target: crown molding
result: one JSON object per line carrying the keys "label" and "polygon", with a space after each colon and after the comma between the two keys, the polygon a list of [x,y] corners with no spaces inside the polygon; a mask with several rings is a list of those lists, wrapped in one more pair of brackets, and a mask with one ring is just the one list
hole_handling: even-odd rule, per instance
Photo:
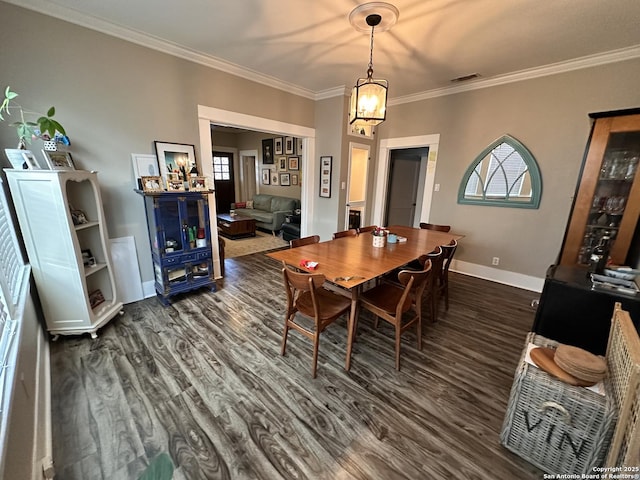
{"label": "crown molding", "polygon": [[613,63],[640,58],[640,45],[637,45],[621,49],[583,57],[544,66],[527,69],[507,74],[470,82],[466,84],[458,84],[454,86],[440,88],[418,93],[389,99],[388,106],[404,104],[453,94],[497,86],[542,77]]}
{"label": "crown molding", "polygon": [[[350,88],[342,86],[316,92],[213,56],[204,54],[147,34],[111,23],[97,17],[91,16],[46,0],[1,0],[8,3],[109,35],[145,47],[193,62],[236,76],[309,99],[316,101],[350,94]],[[640,58],[640,45],[629,47],[552,64],[456,85],[388,99],[388,106],[394,106],[453,94],[486,88],[607,64]]]}

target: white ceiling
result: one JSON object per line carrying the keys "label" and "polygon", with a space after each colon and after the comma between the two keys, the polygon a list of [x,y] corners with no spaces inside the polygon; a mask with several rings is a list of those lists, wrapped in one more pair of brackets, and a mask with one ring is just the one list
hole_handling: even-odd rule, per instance
{"label": "white ceiling", "polygon": [[[474,73],[482,75],[475,83],[499,82],[640,56],[640,0],[396,0],[392,2],[400,12],[397,24],[389,31],[376,34],[374,49],[374,77],[389,79],[389,97],[395,100],[450,88],[452,79]],[[365,77],[369,56],[369,34],[357,32],[347,19],[352,9],[365,1],[343,0],[6,0],[12,3],[98,30],[312,98],[329,96],[352,86],[358,77]]]}

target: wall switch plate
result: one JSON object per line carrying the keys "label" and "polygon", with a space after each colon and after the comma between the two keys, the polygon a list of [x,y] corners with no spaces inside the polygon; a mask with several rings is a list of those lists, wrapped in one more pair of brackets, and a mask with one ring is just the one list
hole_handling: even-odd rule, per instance
{"label": "wall switch plate", "polygon": [[434,186],[434,191],[440,191],[440,184],[438,183],[437,182]]}
{"label": "wall switch plate", "polygon": [[499,261],[500,261],[499,257],[493,257],[492,260],[492,265],[499,265]]}

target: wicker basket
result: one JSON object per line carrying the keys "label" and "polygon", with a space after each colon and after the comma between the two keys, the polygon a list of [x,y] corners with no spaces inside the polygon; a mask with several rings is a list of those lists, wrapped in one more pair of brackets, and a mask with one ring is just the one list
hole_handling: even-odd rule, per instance
{"label": "wicker basket", "polygon": [[536,367],[525,362],[526,346],[529,342],[539,346],[555,347],[558,343],[541,336],[530,333],[517,369],[501,434],[501,442],[505,447],[549,474],[572,474],[593,473],[593,468],[603,465],[615,424],[616,411],[610,395],[603,396],[585,388],[572,386],[556,379]]}
{"label": "wicker basket", "polygon": [[635,468],[640,467],[640,339],[628,313],[621,309],[621,304],[616,302],[613,316],[607,349],[607,356],[611,386],[610,391],[618,412],[618,420],[606,463],[606,467],[624,467]]}

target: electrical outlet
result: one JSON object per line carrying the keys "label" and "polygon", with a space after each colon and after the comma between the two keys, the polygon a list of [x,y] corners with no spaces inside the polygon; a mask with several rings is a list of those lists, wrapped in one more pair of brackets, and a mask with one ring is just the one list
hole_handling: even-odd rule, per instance
{"label": "electrical outlet", "polygon": [[499,257],[493,257],[492,260],[492,265],[495,265],[493,266],[499,265],[499,261],[500,261]]}

